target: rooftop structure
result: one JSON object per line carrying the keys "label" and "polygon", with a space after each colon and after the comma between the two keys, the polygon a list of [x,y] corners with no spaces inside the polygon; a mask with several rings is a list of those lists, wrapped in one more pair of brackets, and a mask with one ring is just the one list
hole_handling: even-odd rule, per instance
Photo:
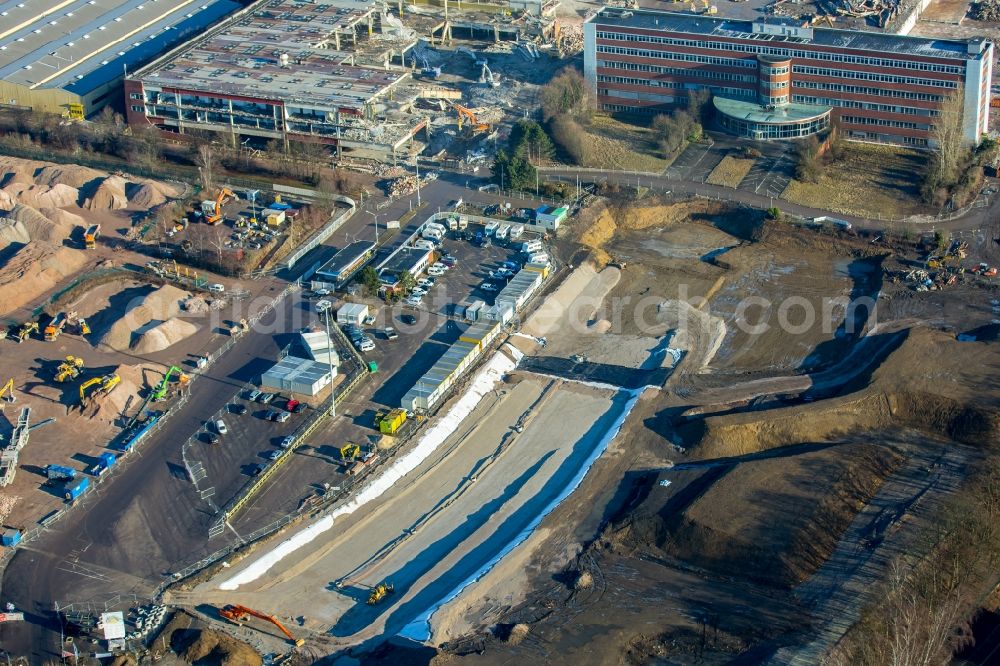
{"label": "rooftop structure", "polygon": [[241,5],[230,0],[204,0],[194,5],[187,0],[0,0],[0,104],[25,107],[79,118],[91,115],[108,103],[120,101],[120,85],[125,70],[139,66],[239,9]]}
{"label": "rooftop structure", "polygon": [[687,102],[688,91],[701,88],[711,91],[719,125],[732,132],[752,139],[783,139],[815,135],[837,121],[847,138],[920,147],[932,146],[934,121],[947,95],[962,94],[964,137],[975,144],[987,130],[994,44],[984,39],[946,40],[862,31],[821,28],[793,19],[742,20],[649,10],[624,11],[603,9],[584,23],[584,74],[595,87],[604,110],[654,114]]}
{"label": "rooftop structure", "polygon": [[415,35],[371,0],[325,0],[321,3],[292,0],[261,0],[210,31],[131,75],[126,82],[128,121],[134,125],[152,124],[181,133],[193,129],[223,132],[234,143],[245,137],[319,142],[331,145],[364,148],[376,143],[395,151],[423,124],[421,118],[384,118],[393,109],[390,92],[411,75],[403,66],[405,55],[417,42]]}
{"label": "rooftop structure", "polygon": [[332,284],[334,288],[340,287],[367,264],[374,255],[376,247],[375,243],[370,241],[355,241],[341,249],[325,264],[316,271],[313,277],[313,282],[321,282],[325,284]]}
{"label": "rooftop structure", "polygon": [[328,363],[291,356],[286,356],[277,363],[270,369],[262,374],[260,386],[277,391],[283,391],[314,396],[331,383],[332,379]]}
{"label": "rooftop structure", "polygon": [[300,334],[303,346],[311,360],[328,365],[333,365],[335,373],[339,365],[339,355],[334,346],[331,346],[330,339],[325,331],[311,331]]}
{"label": "rooftop structure", "polygon": [[431,252],[425,249],[403,246],[386,259],[378,268],[381,281],[388,286],[394,286],[403,272],[408,272],[415,277],[425,269],[430,262]]}

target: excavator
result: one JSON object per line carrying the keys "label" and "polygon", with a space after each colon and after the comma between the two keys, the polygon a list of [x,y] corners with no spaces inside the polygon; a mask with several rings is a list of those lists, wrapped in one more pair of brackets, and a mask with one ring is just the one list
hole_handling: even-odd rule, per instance
{"label": "excavator", "polygon": [[66,357],[65,361],[58,366],[55,372],[55,381],[61,383],[77,378],[84,368],[84,359],[70,355]]}
{"label": "excavator", "polygon": [[339,452],[342,461],[347,462],[351,462],[359,456],[361,452],[359,444],[349,442],[340,448]]}
{"label": "excavator", "polygon": [[20,343],[29,338],[31,335],[39,330],[39,326],[37,322],[33,321],[28,321],[23,324],[16,335],[17,342]]}
{"label": "excavator", "polygon": [[[82,383],[79,390],[81,407],[85,407],[98,396],[107,394],[117,386],[121,380],[119,375],[115,374],[111,374],[100,377],[96,377]],[[100,385],[88,395],[87,389],[95,385]]]}
{"label": "excavator", "polygon": [[490,125],[486,123],[480,122],[475,113],[471,110],[457,103],[453,103],[452,105],[458,115],[457,122],[458,129],[461,131],[465,121],[470,122],[469,126],[473,135],[490,131]]}
{"label": "excavator", "polygon": [[392,583],[388,581],[385,581],[375,586],[372,590],[366,604],[374,606],[380,602],[389,594],[394,592],[394,587]]}
{"label": "excavator", "polygon": [[0,387],[0,399],[2,399],[9,403],[13,403],[16,402],[16,396],[14,392],[14,382],[11,378],[7,383]]}
{"label": "excavator", "polygon": [[248,620],[250,616],[264,620],[273,624],[297,647],[304,645],[304,640],[295,638],[291,633],[276,617],[239,605],[227,605],[219,611],[220,615],[224,618],[240,626]]}
{"label": "excavator", "polygon": [[230,197],[235,197],[235,193],[228,188],[223,187],[214,201],[208,200],[202,202],[201,206],[202,212],[205,216],[205,222],[210,225],[215,225],[220,223],[223,219],[221,210],[223,206]]}
{"label": "excavator", "polygon": [[181,385],[186,385],[189,379],[178,366],[170,366],[161,383],[153,389],[152,396],[152,401],[163,401],[166,397],[170,379],[176,374]]}

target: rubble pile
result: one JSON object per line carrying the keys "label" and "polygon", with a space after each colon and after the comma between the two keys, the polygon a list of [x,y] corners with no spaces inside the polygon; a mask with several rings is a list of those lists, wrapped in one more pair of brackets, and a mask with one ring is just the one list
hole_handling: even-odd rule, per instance
{"label": "rubble pile", "polygon": [[970,16],[975,20],[990,22],[1000,22],[1000,0],[983,0],[972,4]]}
{"label": "rubble pile", "polygon": [[583,50],[583,31],[582,24],[568,24],[562,26],[559,34],[558,47],[561,55],[566,56],[578,53]]}
{"label": "rubble pile", "polygon": [[390,196],[394,197],[407,195],[416,191],[417,181],[416,177],[412,175],[407,175],[391,180],[387,189]]}

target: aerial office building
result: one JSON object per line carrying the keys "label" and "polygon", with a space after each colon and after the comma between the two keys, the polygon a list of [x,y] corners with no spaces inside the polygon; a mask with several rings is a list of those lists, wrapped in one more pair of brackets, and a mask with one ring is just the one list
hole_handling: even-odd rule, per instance
{"label": "aerial office building", "polygon": [[686,102],[690,90],[704,88],[712,92],[716,120],[722,128],[737,135],[760,140],[796,138],[820,133],[836,121],[850,139],[924,147],[932,144],[932,129],[947,95],[961,96],[963,136],[975,144],[987,130],[994,45],[985,39],[943,40],[861,31],[812,27],[799,21],[771,18],[754,21],[657,11],[604,9],[586,21],[584,28],[585,75],[604,110],[637,113],[659,113]]}

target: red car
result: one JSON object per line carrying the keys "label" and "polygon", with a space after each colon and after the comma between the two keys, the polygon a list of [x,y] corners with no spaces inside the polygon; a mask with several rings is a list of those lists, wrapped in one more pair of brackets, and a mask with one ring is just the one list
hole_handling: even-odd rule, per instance
{"label": "red car", "polygon": [[295,413],[295,408],[301,403],[297,400],[293,399],[288,399],[285,410],[287,411]]}

